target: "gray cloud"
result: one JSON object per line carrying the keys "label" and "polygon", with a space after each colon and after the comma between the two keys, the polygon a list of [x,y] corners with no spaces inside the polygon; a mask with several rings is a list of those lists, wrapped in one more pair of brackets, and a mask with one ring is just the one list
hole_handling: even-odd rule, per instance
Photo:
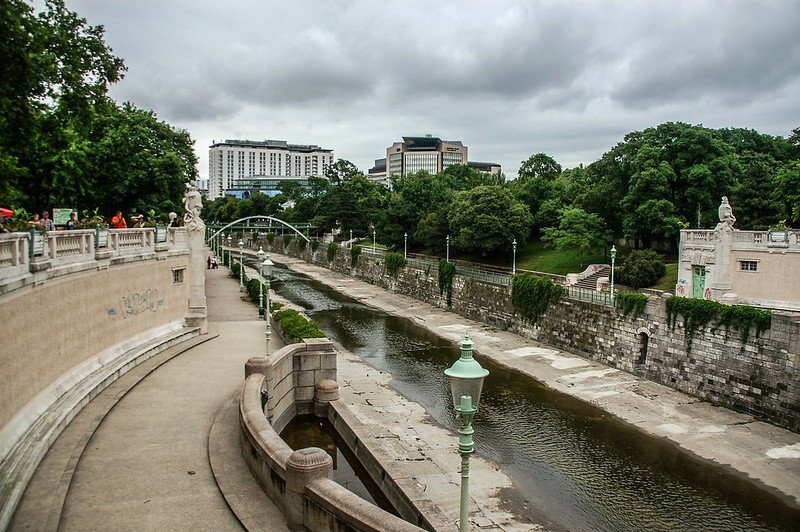
{"label": "gray cloud", "polygon": [[67,4],[92,23],[106,26],[106,40],[130,67],[127,77],[111,91],[116,98],[154,109],[160,117],[190,131],[195,138],[203,175],[210,140],[230,137],[271,138],[324,145],[365,169],[402,135],[428,133],[465,142],[476,159],[500,162],[510,176],[531,153],[545,151],[567,166],[595,159],[629,132],[673,119],[719,127],[748,127],[783,136],[799,124],[796,91],[800,85],[800,41],[794,36],[800,24],[800,5],[795,0],[707,2],[521,2],[509,0],[447,2],[290,1],[137,0],[68,0]]}

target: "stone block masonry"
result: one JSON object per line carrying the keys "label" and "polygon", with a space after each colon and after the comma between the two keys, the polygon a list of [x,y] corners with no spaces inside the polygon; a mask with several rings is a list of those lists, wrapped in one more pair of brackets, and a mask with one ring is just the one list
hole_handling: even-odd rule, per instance
{"label": "stone block masonry", "polygon": [[[774,312],[770,329],[757,339],[753,330],[747,342],[742,343],[740,331],[710,326],[696,333],[689,348],[681,317],[674,328],[668,327],[665,302],[668,295],[651,291],[644,313],[636,318],[620,316],[613,308],[600,304],[564,298],[549,307],[536,324],[525,323],[515,314],[511,301],[511,288],[459,276],[457,271],[453,281],[452,311],[466,317],[617,368],[711,402],[755,417],[800,433],[800,315]],[[386,272],[382,261],[361,255],[354,269],[350,267],[350,256],[344,250],[329,264],[324,249],[312,254],[309,249],[301,252],[291,245],[285,253],[398,293],[445,308],[447,303],[438,286],[438,273],[434,266],[427,271],[405,265],[394,278]]]}

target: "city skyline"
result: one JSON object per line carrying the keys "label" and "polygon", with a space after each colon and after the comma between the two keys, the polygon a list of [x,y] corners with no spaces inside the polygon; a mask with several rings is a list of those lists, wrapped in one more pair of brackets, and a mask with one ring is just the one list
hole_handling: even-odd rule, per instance
{"label": "city skyline", "polygon": [[221,5],[204,1],[163,3],[149,0],[133,3],[68,0],[66,5],[92,24],[105,26],[105,40],[129,67],[124,79],[110,89],[113,98],[155,111],[159,118],[188,131],[195,140],[201,178],[208,178],[207,151],[213,140],[232,138],[276,138],[328,147],[366,172],[393,141],[403,135],[459,139],[470,146],[470,158],[500,162],[507,176],[514,177],[521,161],[536,152],[548,153],[566,168],[595,161],[630,132],[673,120],[715,128],[740,127],[785,137],[800,124],[800,43],[793,36],[800,23],[800,6],[792,1],[706,3],[644,2],[640,3],[514,2],[409,3],[384,5],[365,2],[340,2],[331,4],[243,2]]}

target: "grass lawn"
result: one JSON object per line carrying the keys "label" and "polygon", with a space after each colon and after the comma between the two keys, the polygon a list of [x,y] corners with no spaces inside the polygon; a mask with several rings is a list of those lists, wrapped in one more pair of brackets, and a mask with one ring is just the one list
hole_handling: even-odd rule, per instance
{"label": "grass lawn", "polygon": [[657,284],[651,287],[654,289],[674,293],[677,282],[678,274],[678,263],[668,263],[666,266],[666,274],[661,278]]}
{"label": "grass lawn", "polygon": [[[518,269],[530,270],[564,275],[568,273],[578,273],[584,270],[589,264],[602,263],[610,264],[610,257],[604,258],[602,248],[601,248],[583,256],[583,266],[581,266],[580,256],[577,250],[562,251],[546,248],[541,241],[527,243],[517,248],[516,263]],[[510,267],[512,262],[512,256],[500,257],[482,257],[470,254],[461,254],[456,258],[464,260],[479,262],[501,266]]]}

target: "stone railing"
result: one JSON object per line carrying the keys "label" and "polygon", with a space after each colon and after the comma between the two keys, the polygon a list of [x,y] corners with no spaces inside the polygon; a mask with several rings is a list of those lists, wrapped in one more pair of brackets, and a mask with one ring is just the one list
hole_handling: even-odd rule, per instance
{"label": "stone railing", "polygon": [[717,232],[713,230],[683,230],[681,233],[684,238],[684,245],[688,247],[696,248],[713,249],[717,240]]}
{"label": "stone railing", "polygon": [[733,249],[742,250],[762,250],[766,251],[776,248],[791,249],[800,251],[800,233],[788,229],[786,230],[752,231],[733,231]]}
{"label": "stone railing", "polygon": [[[288,345],[269,356],[250,359],[245,366],[245,381],[240,398],[240,438],[244,457],[250,469],[272,501],[280,508],[292,530],[324,531],[342,529],[373,531],[420,531],[418,527],[370,503],[332,480],[332,458],[324,450],[312,447],[293,451],[278,434],[297,414],[313,414],[319,417],[329,417],[331,402],[338,402],[338,386],[336,382],[336,352],[328,339],[308,339],[300,343]],[[415,506],[398,491],[393,498],[403,498],[401,508],[406,509]],[[425,524],[419,512],[411,510],[406,518]]]}
{"label": "stone railing", "polygon": [[188,252],[188,244],[184,228],[158,228],[122,229],[118,230],[101,228],[66,231],[53,231],[45,233],[35,231],[0,234],[0,295],[34,282],[34,275],[45,270],[67,270],[71,272],[82,269],[103,268],[112,262],[134,258],[149,258],[160,252],[179,251]]}
{"label": "stone railing", "polygon": [[583,272],[579,273],[566,274],[564,284],[567,286],[573,286],[577,284],[582,280],[587,278],[605,269],[611,269],[607,264],[592,264],[587,266]]}

